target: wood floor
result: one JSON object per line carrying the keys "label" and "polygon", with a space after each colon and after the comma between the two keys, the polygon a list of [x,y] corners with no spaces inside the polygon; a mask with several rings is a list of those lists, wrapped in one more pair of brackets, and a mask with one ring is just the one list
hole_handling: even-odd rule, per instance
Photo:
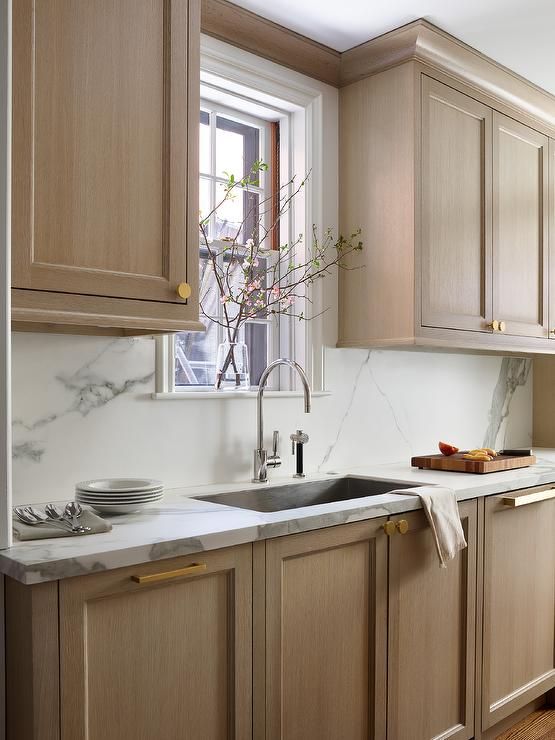
{"label": "wood floor", "polygon": [[549,708],[536,711],[531,714],[515,726],[498,736],[495,740],[555,740],[555,708]]}

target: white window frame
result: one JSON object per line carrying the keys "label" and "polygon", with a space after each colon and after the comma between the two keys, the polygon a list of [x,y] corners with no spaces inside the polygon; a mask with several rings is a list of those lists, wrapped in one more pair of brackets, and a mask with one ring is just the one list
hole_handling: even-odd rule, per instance
{"label": "white window frame", "polygon": [[[209,86],[225,100],[226,94],[252,105],[280,112],[280,138],[283,143],[282,180],[294,173],[299,177],[310,171],[310,177],[303,193],[297,198],[291,213],[289,237],[302,232],[307,240],[311,238],[313,224],[318,224],[319,229],[331,228],[337,231],[338,211],[338,94],[335,88],[203,34],[201,38],[201,83]],[[280,356],[296,359],[305,369],[315,391],[324,391],[325,384],[324,347],[335,346],[337,339],[337,281],[334,275],[317,282],[312,289],[305,313],[318,316],[310,321],[300,322],[281,317]],[[174,382],[175,359],[173,353],[173,337],[157,337],[156,358],[156,398],[247,397],[253,393],[216,393],[203,387],[198,392],[192,387],[176,390]],[[297,378],[286,369],[280,373],[278,385],[281,394],[298,391]],[[287,321],[293,323],[291,328],[282,325]],[[282,241],[290,240],[282,235]]]}

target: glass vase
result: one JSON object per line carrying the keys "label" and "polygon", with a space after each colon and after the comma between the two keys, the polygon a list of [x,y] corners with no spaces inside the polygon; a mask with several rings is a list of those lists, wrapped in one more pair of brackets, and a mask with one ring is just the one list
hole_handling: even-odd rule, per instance
{"label": "glass vase", "polygon": [[215,391],[248,391],[250,388],[250,381],[248,355],[248,350],[247,345],[243,342],[231,342],[227,341],[219,344],[217,352],[216,364]]}

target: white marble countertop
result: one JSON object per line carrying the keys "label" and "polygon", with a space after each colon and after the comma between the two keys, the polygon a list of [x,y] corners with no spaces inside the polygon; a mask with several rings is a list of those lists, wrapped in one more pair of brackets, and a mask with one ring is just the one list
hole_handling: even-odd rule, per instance
{"label": "white marble countertop", "polygon": [[[418,496],[392,493],[277,512],[263,513],[193,499],[192,496],[209,495],[232,490],[261,489],[255,484],[230,485],[216,485],[168,490],[163,500],[138,514],[110,517],[113,527],[112,532],[81,537],[47,539],[17,543],[10,548],[0,551],[0,572],[27,584],[53,580],[251,542],[283,535],[400,513],[421,508]],[[440,485],[455,489],[459,501],[555,482],[555,450],[535,450],[539,462],[533,467],[484,475],[463,474],[414,469],[405,463],[365,466],[335,473],[338,477],[346,475],[392,480],[401,483]],[[291,479],[276,477],[269,486],[289,484]],[[305,480],[328,479],[333,475],[317,475]]]}

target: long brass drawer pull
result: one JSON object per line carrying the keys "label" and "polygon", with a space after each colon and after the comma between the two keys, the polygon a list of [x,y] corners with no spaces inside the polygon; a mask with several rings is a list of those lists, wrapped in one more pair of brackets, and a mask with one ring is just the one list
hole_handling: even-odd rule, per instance
{"label": "long brass drawer pull", "polygon": [[502,502],[505,506],[512,507],[517,507],[548,500],[555,499],[555,487],[547,490],[532,492],[526,494],[510,496],[505,496],[502,498]]}
{"label": "long brass drawer pull", "polygon": [[139,584],[144,584],[168,580],[185,576],[187,576],[207,570],[207,565],[203,563],[193,563],[191,565],[175,570],[143,575],[132,575],[130,579]]}

